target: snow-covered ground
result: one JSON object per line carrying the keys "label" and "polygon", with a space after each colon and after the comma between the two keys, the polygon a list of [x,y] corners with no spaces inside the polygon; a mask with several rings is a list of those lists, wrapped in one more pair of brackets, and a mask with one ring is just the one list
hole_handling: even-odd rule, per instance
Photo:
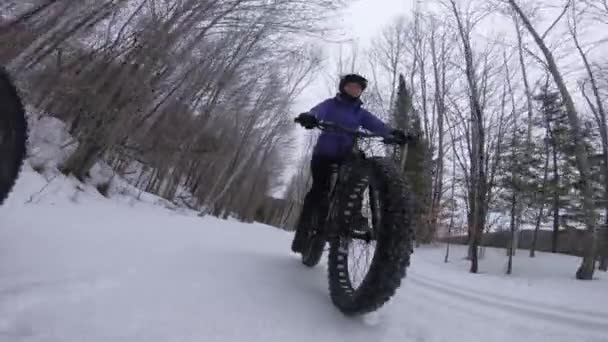
{"label": "snow-covered ground", "polygon": [[146,201],[104,198],[93,188],[59,176],[40,193],[47,181],[27,165],[14,193],[0,211],[0,341],[104,342],[109,341],[307,341],[389,342],[427,341],[608,341],[608,276],[599,273],[597,281],[583,282],[572,279],[579,260],[568,256],[540,254],[531,260],[521,251],[515,260],[515,275],[504,276],[505,251],[487,250],[480,275],[467,274],[463,248],[454,247],[450,264],[443,264],[443,248],[421,248],[416,251],[408,276],[394,299],[377,313],[358,318],[347,318],[331,305],[328,295],[325,266],[309,269],[301,265],[297,257],[289,252],[291,234],[268,226],[197,217],[193,212],[169,210],[149,195]]}

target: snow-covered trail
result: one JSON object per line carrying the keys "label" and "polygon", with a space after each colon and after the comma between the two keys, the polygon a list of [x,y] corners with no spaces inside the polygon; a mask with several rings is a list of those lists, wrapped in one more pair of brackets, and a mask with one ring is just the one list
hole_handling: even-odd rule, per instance
{"label": "snow-covered trail", "polygon": [[521,254],[516,260],[516,274],[509,278],[500,274],[504,256],[497,251],[488,250],[482,269],[495,272],[476,275],[466,273],[461,249],[455,248],[451,264],[443,264],[441,248],[423,248],[416,251],[408,276],[395,298],[378,313],[358,318],[346,318],[332,306],[328,296],[325,266],[307,269],[289,251],[291,234],[271,227],[179,214],[153,205],[105,200],[84,190],[75,204],[60,194],[53,194],[36,204],[24,204],[37,181],[27,174],[18,191],[0,211],[0,341],[265,341],[392,341],[608,341],[608,279],[604,274],[599,281],[584,283],[571,279],[577,260],[566,256],[541,255],[532,261]]}

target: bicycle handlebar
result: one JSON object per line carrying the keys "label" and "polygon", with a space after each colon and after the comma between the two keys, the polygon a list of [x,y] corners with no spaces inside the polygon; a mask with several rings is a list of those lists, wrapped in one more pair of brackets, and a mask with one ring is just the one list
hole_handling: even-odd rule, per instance
{"label": "bicycle handlebar", "polygon": [[[412,136],[407,136],[405,141],[398,141],[394,138],[385,136],[385,135],[367,132],[342,126],[333,122],[325,121],[319,121],[315,127],[323,131],[330,131],[346,133],[351,135],[357,138],[383,138],[383,144],[401,145],[402,146],[410,143],[416,139]],[[302,123],[296,118],[295,122]]]}

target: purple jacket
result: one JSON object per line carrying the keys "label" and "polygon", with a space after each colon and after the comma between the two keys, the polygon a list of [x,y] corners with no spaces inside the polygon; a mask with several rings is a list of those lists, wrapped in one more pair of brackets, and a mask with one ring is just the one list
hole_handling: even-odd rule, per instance
{"label": "purple jacket", "polygon": [[[333,122],[342,126],[353,129],[363,128],[377,134],[386,135],[390,135],[390,129],[379,119],[362,107],[362,102],[359,100],[352,102],[345,100],[338,94],[336,97],[328,99],[319,104],[310,110],[310,113],[314,115],[320,120]],[[345,133],[329,132],[323,132],[320,136],[314,148],[313,155],[339,159],[349,153],[354,142],[354,138]]]}

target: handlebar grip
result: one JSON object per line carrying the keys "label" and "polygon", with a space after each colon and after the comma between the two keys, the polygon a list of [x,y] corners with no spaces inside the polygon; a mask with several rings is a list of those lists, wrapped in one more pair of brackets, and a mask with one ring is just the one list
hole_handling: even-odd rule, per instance
{"label": "handlebar grip", "polygon": [[416,140],[417,140],[417,136],[409,134],[402,139],[396,138],[398,137],[391,136],[384,138],[383,142],[386,144],[406,145],[411,144],[415,144]]}

